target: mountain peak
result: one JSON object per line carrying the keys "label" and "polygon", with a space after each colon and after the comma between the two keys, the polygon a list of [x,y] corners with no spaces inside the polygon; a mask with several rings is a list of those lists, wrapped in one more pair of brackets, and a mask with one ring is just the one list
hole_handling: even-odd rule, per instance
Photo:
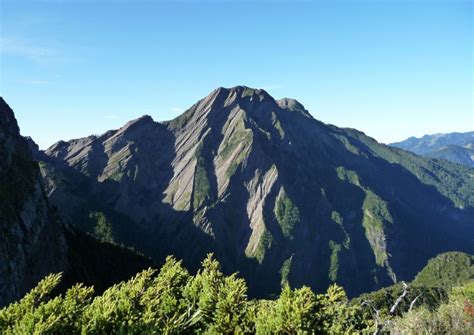
{"label": "mountain peak", "polygon": [[3,128],[6,132],[7,128],[10,132],[16,133],[14,132],[19,132],[19,128],[16,120],[12,110],[10,107],[2,97],[0,97],[0,127]]}
{"label": "mountain peak", "polygon": [[262,89],[253,88],[246,86],[242,85],[238,85],[230,88],[218,87],[214,92],[218,94],[224,91],[229,96],[236,95],[236,99],[244,98],[248,98],[252,99],[257,96],[260,101],[267,99],[274,100],[269,93]]}
{"label": "mountain peak", "polygon": [[142,115],[142,116],[136,119],[130,121],[125,124],[123,128],[127,128],[138,124],[143,124],[156,123],[150,115]]}
{"label": "mountain peak", "polygon": [[300,102],[295,99],[287,98],[283,98],[276,101],[279,106],[284,109],[287,109],[291,111],[306,111],[305,107]]}
{"label": "mountain peak", "polygon": [[228,88],[218,87],[205,97],[200,100],[180,115],[170,121],[166,121],[163,123],[174,129],[181,128],[189,123],[190,120],[198,121],[198,119],[207,118],[213,115],[221,115],[217,117],[221,117],[224,111],[228,114],[230,111],[229,106],[236,105],[244,109],[248,112],[255,111],[256,109],[261,110],[262,105],[268,103],[275,104],[275,99],[268,94],[265,90],[252,88],[240,85]]}
{"label": "mountain peak", "polygon": [[156,124],[156,123],[150,115],[144,115],[136,119],[128,121],[128,122],[119,129],[118,129],[117,133],[122,133],[134,128],[149,125]]}

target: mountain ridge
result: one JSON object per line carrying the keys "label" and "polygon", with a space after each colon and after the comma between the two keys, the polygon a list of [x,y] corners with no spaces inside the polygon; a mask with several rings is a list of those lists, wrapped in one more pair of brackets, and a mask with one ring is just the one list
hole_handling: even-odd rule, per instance
{"label": "mountain ridge", "polygon": [[[171,121],[134,123],[129,132],[110,131],[92,140],[72,140],[59,148],[54,146],[44,151],[48,157],[42,169],[50,199],[72,223],[82,216],[81,228],[90,232],[94,224],[83,213],[98,211],[111,218],[120,242],[136,247],[159,263],[170,253],[182,258],[187,267],[194,269],[207,252],[215,252],[226,272],[240,271],[248,281],[252,295],[264,296],[277,291],[286,281],[297,287],[304,284],[322,292],[331,282],[339,282],[353,295],[414,276],[426,261],[440,252],[456,249],[472,252],[472,244],[466,232],[471,231],[474,203],[472,171],[447,163],[432,160],[379,144],[361,132],[325,124],[313,118],[299,102],[289,99],[275,100],[264,91],[241,86],[232,89],[218,88]],[[419,234],[429,236],[433,245],[415,238]],[[80,205],[71,204],[71,195]],[[84,189],[72,187],[83,183]]]}

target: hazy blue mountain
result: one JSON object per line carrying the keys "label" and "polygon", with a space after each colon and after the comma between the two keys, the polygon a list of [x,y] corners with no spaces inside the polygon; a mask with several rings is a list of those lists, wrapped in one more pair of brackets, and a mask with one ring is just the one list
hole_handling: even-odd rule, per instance
{"label": "hazy blue mountain", "polygon": [[463,147],[456,145],[449,145],[432,152],[426,153],[425,155],[433,158],[444,159],[461,164],[472,167],[474,167],[474,147]]}
{"label": "hazy blue mountain", "polygon": [[426,135],[420,138],[411,137],[403,141],[390,144],[392,146],[404,149],[418,154],[440,159],[444,159],[469,166],[474,168],[474,132],[468,132],[464,133],[450,133],[444,134]]}

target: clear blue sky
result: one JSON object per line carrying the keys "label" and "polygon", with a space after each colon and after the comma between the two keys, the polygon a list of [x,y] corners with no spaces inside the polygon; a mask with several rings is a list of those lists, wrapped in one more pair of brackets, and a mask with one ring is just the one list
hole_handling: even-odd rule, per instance
{"label": "clear blue sky", "polygon": [[130,119],[149,113],[155,120],[172,119],[216,87],[242,85],[264,88],[276,98],[291,97],[301,101],[314,117],[327,123],[359,129],[384,143],[429,133],[473,130],[473,5],[472,1],[444,0],[320,1],[307,2],[265,1],[102,1],[59,0],[47,1],[0,0],[0,17],[0,93],[15,111],[23,135],[31,135],[43,149],[58,140],[80,137],[119,127]]}

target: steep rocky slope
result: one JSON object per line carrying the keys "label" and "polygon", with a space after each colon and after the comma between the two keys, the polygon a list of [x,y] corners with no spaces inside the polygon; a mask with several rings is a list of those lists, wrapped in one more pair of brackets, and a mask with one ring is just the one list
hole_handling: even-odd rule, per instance
{"label": "steep rocky slope", "polygon": [[51,273],[64,272],[62,286],[66,288],[78,282],[94,285],[97,293],[117,282],[127,279],[132,275],[152,264],[149,260],[138,254],[120,246],[101,242],[79,231],[75,227],[62,224],[61,219],[50,205],[43,188],[43,183],[38,165],[33,159],[31,149],[37,158],[42,156],[33,142],[20,136],[19,129],[13,112],[1,97],[0,100],[0,307],[21,297],[47,275]]}
{"label": "steep rocky slope", "polygon": [[52,219],[52,215],[47,204],[47,199],[42,188],[41,177],[37,164],[32,161],[31,154],[26,141],[20,136],[18,126],[12,111],[2,98],[0,98],[0,262],[0,305],[10,302],[22,296],[47,274],[61,271],[65,265],[65,255],[66,245],[61,226],[57,221]]}
{"label": "steep rocky slope", "polygon": [[146,116],[101,135],[57,143],[43,153],[38,152],[49,198],[71,222],[90,232],[97,229],[96,212],[106,218],[117,241],[134,246],[160,263],[168,253],[183,259],[187,267],[196,268],[206,252],[214,251],[226,271],[239,271],[248,281],[252,295],[262,296],[278,292],[281,285],[287,282],[294,286],[307,285],[322,291],[332,282],[339,282],[352,295],[387,285],[401,279],[412,279],[428,259],[443,251],[456,250],[474,253],[474,170],[443,161],[436,161],[383,145],[355,130],[326,125],[314,119],[299,102],[291,99],[274,100],[267,92],[240,86],[231,89],[219,88],[172,121],[159,123]]}

